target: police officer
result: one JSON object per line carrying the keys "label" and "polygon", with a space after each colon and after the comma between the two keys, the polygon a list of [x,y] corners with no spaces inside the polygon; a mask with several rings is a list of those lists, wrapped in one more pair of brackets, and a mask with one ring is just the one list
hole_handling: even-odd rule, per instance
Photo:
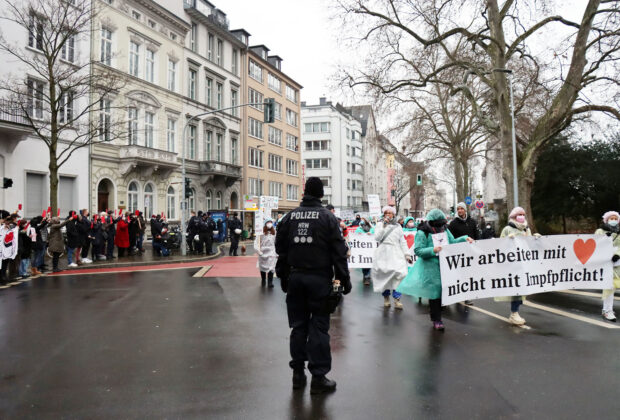
{"label": "police officer", "polygon": [[195,211],[190,211],[191,216],[187,224],[186,232],[187,234],[186,242],[190,253],[193,254],[194,252],[194,238],[196,234],[198,234],[196,227],[198,226],[196,221],[197,217]]}
{"label": "police officer", "polygon": [[235,232],[238,230],[242,230],[242,225],[241,221],[237,218],[237,213],[233,213],[231,218],[228,222],[228,226],[230,233],[231,247],[230,245],[229,252],[229,256],[237,256],[238,246],[240,238],[240,233]]}
{"label": "police officer", "polygon": [[286,299],[289,324],[292,329],[290,337],[291,367],[293,371],[293,389],[299,389],[306,385],[305,360],[312,375],[311,393],[315,394],[335,391],[337,383],[324,376],[331,370],[331,356],[328,332],[331,312],[326,307],[327,299],[332,289],[334,276],[344,287],[344,294],[350,293],[351,287],[346,255],[347,249],[335,216],[321,205],[320,200],[323,196],[323,186],[320,178],[312,177],[307,180],[301,206],[287,214],[280,222],[276,237],[276,250],[278,257],[276,272],[281,281],[282,289],[287,295]]}

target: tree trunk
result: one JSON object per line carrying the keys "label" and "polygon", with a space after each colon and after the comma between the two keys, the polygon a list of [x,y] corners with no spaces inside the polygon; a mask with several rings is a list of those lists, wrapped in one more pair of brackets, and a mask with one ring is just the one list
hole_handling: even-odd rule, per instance
{"label": "tree trunk", "polygon": [[454,159],[454,172],[457,198],[460,200],[464,193],[465,188],[463,172],[463,167],[460,161]]}
{"label": "tree trunk", "polygon": [[465,197],[469,195],[471,193],[470,188],[470,175],[468,162],[467,160],[463,160],[462,165],[462,170],[464,178],[463,179],[463,183],[464,187],[462,192],[460,196],[456,198],[459,201],[464,201]]}
{"label": "tree trunk", "polygon": [[50,204],[52,212],[52,216],[57,216],[58,200],[58,186],[59,182],[58,175],[58,169],[56,153],[55,147],[54,150],[50,149],[49,177],[50,187]]}

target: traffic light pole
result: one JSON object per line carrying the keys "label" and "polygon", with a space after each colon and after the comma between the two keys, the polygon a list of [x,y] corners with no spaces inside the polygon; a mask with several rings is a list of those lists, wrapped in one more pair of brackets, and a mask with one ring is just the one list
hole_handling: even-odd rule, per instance
{"label": "traffic light pole", "polygon": [[[275,101],[273,98],[268,98],[265,102],[257,103],[248,103],[219,109],[198,114],[193,116],[186,122],[183,130],[182,145],[182,169],[181,173],[182,177],[182,191],[181,198],[182,196],[181,215],[181,228],[180,226],[182,240],[181,247],[181,255],[187,255],[186,242],[186,216],[187,208],[186,189],[186,181],[185,183],[186,171],[185,158],[186,152],[185,148],[186,144],[186,136],[187,128],[190,126],[191,122],[203,116],[220,112],[222,111],[234,109],[247,106],[268,106],[271,110]],[[271,112],[271,116],[273,116],[273,112]]]}

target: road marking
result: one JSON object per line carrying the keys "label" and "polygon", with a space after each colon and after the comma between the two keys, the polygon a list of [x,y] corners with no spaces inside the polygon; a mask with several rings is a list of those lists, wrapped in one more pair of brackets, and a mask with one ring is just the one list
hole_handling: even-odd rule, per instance
{"label": "road marking", "polygon": [[194,277],[203,277],[206,273],[212,266],[204,266],[197,272],[192,276]]}
{"label": "road marking", "polygon": [[56,273],[52,276],[46,276],[47,278],[51,278],[65,276],[76,276],[99,275],[111,274],[128,273],[137,273],[155,271],[183,270],[192,269],[197,267],[186,266],[184,267],[171,267],[150,269],[128,270],[116,270],[99,272],[81,272],[77,273],[69,271],[65,272]]}
{"label": "road marking", "polygon": [[[573,290],[558,290],[557,292],[561,293],[572,294],[576,295],[592,297],[596,298],[601,299],[601,293],[597,293],[581,291]],[[620,301],[620,297],[615,296],[614,299]]]}
{"label": "road marking", "polygon": [[472,309],[490,316],[503,321],[513,326],[528,330],[532,327],[525,325],[518,326],[511,323],[510,322],[508,318],[502,316],[492,312],[473,305],[465,305],[464,303],[460,302],[459,304],[467,308]]}
{"label": "road marking", "polygon": [[595,320],[587,317],[575,314],[569,312],[546,306],[534,303],[530,301],[525,301],[523,304],[530,307],[570,318],[584,322],[599,326],[610,329],[620,329],[620,326],[609,323],[602,321]]}

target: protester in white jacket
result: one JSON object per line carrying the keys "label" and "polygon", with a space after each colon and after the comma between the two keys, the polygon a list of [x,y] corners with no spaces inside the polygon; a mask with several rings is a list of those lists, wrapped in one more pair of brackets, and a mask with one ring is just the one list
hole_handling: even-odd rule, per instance
{"label": "protester in white jacket", "polygon": [[402,309],[403,306],[400,300],[401,293],[396,291],[398,285],[408,272],[407,262],[413,260],[404,237],[402,228],[396,221],[395,216],[396,212],[394,208],[386,205],[383,209],[384,216],[382,221],[378,223],[375,229],[375,238],[378,242],[378,246],[373,255],[373,265],[371,274],[373,281],[373,287],[375,292],[382,292],[384,299],[384,307],[388,308],[391,306],[390,299],[391,290],[393,295],[395,309]]}

